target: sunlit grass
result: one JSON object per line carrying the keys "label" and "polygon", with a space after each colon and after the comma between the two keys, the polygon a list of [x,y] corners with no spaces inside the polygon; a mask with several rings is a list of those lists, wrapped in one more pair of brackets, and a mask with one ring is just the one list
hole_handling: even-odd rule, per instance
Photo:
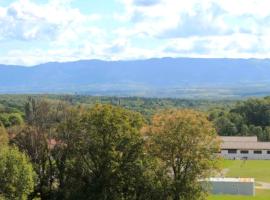
{"label": "sunlit grass", "polygon": [[[227,177],[234,177],[251,178],[255,178],[255,181],[269,182],[270,184],[270,161],[266,160],[249,160],[245,161],[239,160],[225,160],[221,162],[223,170],[224,168],[228,169],[228,171],[226,174]],[[212,195],[207,199],[210,200],[270,200],[270,190],[256,190],[256,194],[254,197],[250,196],[225,195]],[[256,183],[256,185],[260,185],[258,184]]]}

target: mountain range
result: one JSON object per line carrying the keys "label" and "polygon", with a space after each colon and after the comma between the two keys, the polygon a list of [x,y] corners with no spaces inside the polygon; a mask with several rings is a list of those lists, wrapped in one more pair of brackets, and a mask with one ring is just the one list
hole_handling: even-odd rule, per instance
{"label": "mountain range", "polygon": [[89,60],[84,60],[72,62],[51,62],[30,67],[10,65],[0,65],[0,93],[71,93],[97,95],[134,96],[180,97],[236,97],[266,95],[270,94],[270,59],[240,59],[210,58],[154,58],[145,60],[115,61]]}

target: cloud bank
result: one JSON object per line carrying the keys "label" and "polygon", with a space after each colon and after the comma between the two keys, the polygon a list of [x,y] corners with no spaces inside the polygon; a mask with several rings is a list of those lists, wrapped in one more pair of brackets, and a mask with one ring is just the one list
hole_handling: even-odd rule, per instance
{"label": "cloud bank", "polygon": [[[108,60],[141,59],[155,57],[233,57],[249,58],[254,57],[267,59],[270,55],[270,22],[269,1],[263,0],[163,0],[116,0],[111,4],[106,6],[112,6],[106,16],[93,8],[88,12],[83,12],[82,8],[73,6],[76,0],[51,0],[44,3],[38,3],[32,0],[16,0],[6,6],[0,6],[0,40],[2,48],[0,52],[0,63],[33,65],[39,63],[51,61],[63,61],[83,59],[103,59]],[[113,3],[115,7],[120,7],[121,12],[113,10]]]}

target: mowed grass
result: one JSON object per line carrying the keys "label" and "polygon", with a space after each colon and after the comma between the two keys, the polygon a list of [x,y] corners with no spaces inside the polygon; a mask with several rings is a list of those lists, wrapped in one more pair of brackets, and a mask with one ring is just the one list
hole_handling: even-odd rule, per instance
{"label": "mowed grass", "polygon": [[232,177],[251,178],[255,178],[255,181],[269,182],[270,184],[270,160],[249,160],[245,161],[239,160],[226,160],[222,161],[222,168],[224,169],[228,169],[228,171],[226,175],[228,177]]}
{"label": "mowed grass", "polygon": [[[225,160],[221,162],[223,170],[224,169],[228,169],[228,171],[226,175],[226,177],[232,177],[251,178],[255,178],[255,181],[269,182],[270,184],[270,160],[249,160],[245,161],[239,160]],[[254,197],[250,196],[244,196],[224,195],[212,195],[207,199],[210,200],[270,200],[270,190],[256,190],[256,194]]]}
{"label": "mowed grass", "polygon": [[250,196],[241,196],[225,195],[213,195],[208,198],[208,200],[270,200],[270,190],[256,190],[256,195],[254,197]]}

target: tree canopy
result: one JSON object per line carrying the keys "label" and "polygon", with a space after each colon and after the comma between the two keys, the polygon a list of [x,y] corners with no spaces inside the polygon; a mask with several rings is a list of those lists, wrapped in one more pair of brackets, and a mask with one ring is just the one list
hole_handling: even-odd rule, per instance
{"label": "tree canopy", "polygon": [[196,200],[204,197],[203,193],[205,192],[198,180],[203,178],[207,178],[216,168],[218,159],[215,153],[219,151],[219,144],[216,132],[211,122],[208,121],[207,116],[199,112],[191,110],[170,110],[157,114],[153,117],[152,124],[146,128],[145,133],[148,138],[148,148],[150,153],[161,160],[166,165],[167,173],[172,176],[170,187],[171,191],[171,199],[176,200]]}
{"label": "tree canopy", "polygon": [[[40,199],[44,200],[79,199],[85,200],[100,199],[142,200],[147,199],[164,200],[180,200],[204,199],[207,191],[200,185],[199,180],[209,176],[217,167],[218,160],[215,153],[219,151],[219,142],[216,135],[257,135],[260,141],[270,141],[270,98],[251,99],[228,105],[222,101],[218,102],[194,100],[164,99],[152,99],[132,97],[128,98],[106,97],[66,96],[49,95],[46,99],[41,96],[23,97],[0,97],[0,140],[1,152],[0,167],[2,171],[0,178],[0,198],[11,199]],[[25,175],[26,184],[22,186],[17,177],[21,169],[31,169]],[[11,179],[16,181],[11,183]]]}
{"label": "tree canopy", "polygon": [[0,148],[0,198],[7,199],[22,200],[26,200],[33,191],[34,187],[34,181],[35,175],[31,164],[28,159],[26,155],[20,152],[19,152],[17,148],[9,147],[5,146]]}

